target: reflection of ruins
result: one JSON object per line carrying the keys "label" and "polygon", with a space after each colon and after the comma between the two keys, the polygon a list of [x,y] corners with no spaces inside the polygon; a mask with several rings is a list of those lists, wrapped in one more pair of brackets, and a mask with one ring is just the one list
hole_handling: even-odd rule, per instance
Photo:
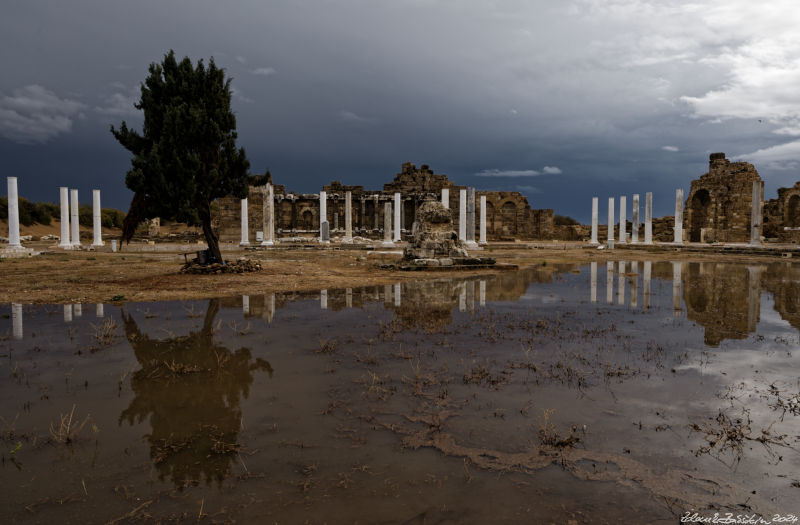
{"label": "reflection of ruins", "polygon": [[120,423],[124,420],[131,424],[140,423],[149,418],[152,431],[147,435],[151,456],[161,478],[168,477],[178,486],[214,480],[220,481],[229,475],[231,462],[237,449],[241,417],[240,400],[247,397],[255,370],[273,371],[268,363],[261,359],[253,360],[249,349],[229,350],[215,341],[213,324],[220,307],[219,300],[210,300],[201,329],[188,335],[155,340],[140,331],[133,317],[122,312],[126,336],[141,367],[130,379],[135,397],[120,416]]}
{"label": "reflection of ruins", "polygon": [[796,329],[800,330],[800,265],[780,262],[769,264],[762,276],[762,281],[764,288],[773,294],[775,309],[781,316],[785,320]]}
{"label": "reflection of ruins", "polygon": [[[440,200],[444,188],[449,194],[448,202],[457,226],[459,218],[459,190],[466,187],[455,185],[446,175],[436,174],[425,164],[418,168],[410,163],[404,163],[392,182],[384,184],[383,190],[365,190],[363,186],[351,186],[335,181],[320,188],[326,192],[326,216],[332,236],[345,232],[345,200],[347,191],[352,195],[351,221],[354,234],[362,237],[383,238],[385,203],[394,203],[394,193],[400,193],[400,227],[403,235],[410,235],[418,207],[427,199]],[[553,209],[531,209],[526,197],[518,192],[476,191],[476,199],[479,203],[481,195],[486,197],[487,236],[491,239],[513,238],[528,239],[552,239],[554,232]],[[282,185],[274,185],[274,223],[278,237],[315,236],[319,233],[321,208],[319,194],[300,194],[289,191]],[[241,202],[233,197],[219,200],[219,214],[215,222],[221,241],[240,242]],[[263,230],[263,193],[260,187],[251,187],[248,196],[248,229],[251,245],[256,241],[257,232]],[[475,239],[478,235],[478,225],[476,220]]]}

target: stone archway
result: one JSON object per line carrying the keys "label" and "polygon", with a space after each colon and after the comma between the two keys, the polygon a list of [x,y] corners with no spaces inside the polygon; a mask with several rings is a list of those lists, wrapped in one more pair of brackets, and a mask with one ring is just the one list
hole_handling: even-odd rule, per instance
{"label": "stone archway", "polygon": [[796,228],[800,227],[800,195],[794,193],[787,201],[786,208],[784,225],[788,227]]}
{"label": "stone archway", "polygon": [[516,205],[512,202],[506,202],[501,206],[502,226],[502,230],[504,235],[516,234],[517,230],[516,217]]}
{"label": "stone archway", "polygon": [[307,209],[302,213],[303,229],[309,231],[315,229],[314,224],[313,213]]}
{"label": "stone archway", "polygon": [[710,212],[711,199],[708,190],[704,189],[700,189],[693,194],[690,205],[691,214],[690,233],[690,242],[700,242],[704,240],[702,236],[702,229],[708,226],[708,219]]}

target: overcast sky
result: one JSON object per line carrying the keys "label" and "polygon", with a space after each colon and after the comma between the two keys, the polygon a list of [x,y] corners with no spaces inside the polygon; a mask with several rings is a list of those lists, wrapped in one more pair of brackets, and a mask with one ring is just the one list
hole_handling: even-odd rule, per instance
{"label": "overcast sky", "polygon": [[142,119],[133,106],[149,65],[173,48],[179,57],[213,59],[232,78],[240,144],[246,148],[253,173],[271,169],[275,182],[297,192],[315,192],[332,179],[377,190],[392,179],[404,161],[427,165],[458,183],[484,189],[522,191],[534,208],[549,208],[588,222],[592,196],[600,196],[602,218],[607,197],[654,191],[655,216],[672,214],[675,190],[707,171],[709,153],[720,151],[732,158],[753,162],[766,183],[766,198],[800,179],[800,10],[794,0],[694,0],[477,0],[392,0],[148,1],[7,1],[0,22],[0,174],[19,177],[20,195],[35,200],[57,201],[59,186],[77,187],[88,204],[93,187],[103,190],[103,204],[127,210],[131,195],[123,185],[130,158],[108,131],[123,120],[140,130]]}

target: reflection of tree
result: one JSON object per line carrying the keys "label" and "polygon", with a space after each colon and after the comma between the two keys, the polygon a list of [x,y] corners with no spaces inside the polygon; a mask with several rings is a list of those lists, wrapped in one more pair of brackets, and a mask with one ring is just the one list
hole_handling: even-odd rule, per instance
{"label": "reflection of tree", "polygon": [[233,352],[214,342],[213,322],[220,308],[218,300],[210,300],[202,329],[189,335],[160,340],[156,340],[141,332],[132,316],[122,313],[127,338],[134,350],[141,369],[133,374],[130,384],[136,396],[120,416],[120,423],[124,420],[131,424],[140,423],[149,417],[152,431],[147,437],[150,444],[151,455],[162,479],[167,475],[178,486],[198,483],[201,479],[222,481],[230,473],[230,463],[239,445],[237,441],[241,422],[240,398],[247,398],[255,370],[266,370],[271,376],[272,370],[269,363],[259,358],[252,361],[250,350],[245,347]]}

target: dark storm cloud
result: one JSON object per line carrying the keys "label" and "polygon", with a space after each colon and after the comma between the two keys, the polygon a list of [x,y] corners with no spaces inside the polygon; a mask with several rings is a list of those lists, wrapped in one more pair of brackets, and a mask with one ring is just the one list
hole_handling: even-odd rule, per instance
{"label": "dark storm cloud", "polygon": [[799,178],[793,170],[800,158],[800,99],[796,92],[799,47],[794,36],[799,16],[790,1],[753,4],[744,1],[714,0],[700,4],[674,0],[609,0],[469,2],[418,0],[387,3],[370,1],[172,2],[103,3],[78,0],[66,3],[33,1],[5,7],[0,26],[0,55],[6,73],[0,80],[0,168],[20,177],[21,192],[33,187],[28,197],[51,200],[59,185],[102,186],[108,203],[124,208],[130,196],[123,184],[129,158],[108,132],[108,124],[142,125],[133,106],[149,63],[160,60],[170,48],[195,60],[212,57],[232,77],[240,143],[246,147],[254,172],[269,168],[277,181],[296,191],[316,191],[332,178],[377,189],[395,174],[404,160],[427,165],[462,184],[526,193],[534,207],[549,207],[587,221],[590,198],[654,191],[657,215],[670,213],[675,191],[705,171],[709,152],[720,151],[754,162],[767,182],[767,195]]}

